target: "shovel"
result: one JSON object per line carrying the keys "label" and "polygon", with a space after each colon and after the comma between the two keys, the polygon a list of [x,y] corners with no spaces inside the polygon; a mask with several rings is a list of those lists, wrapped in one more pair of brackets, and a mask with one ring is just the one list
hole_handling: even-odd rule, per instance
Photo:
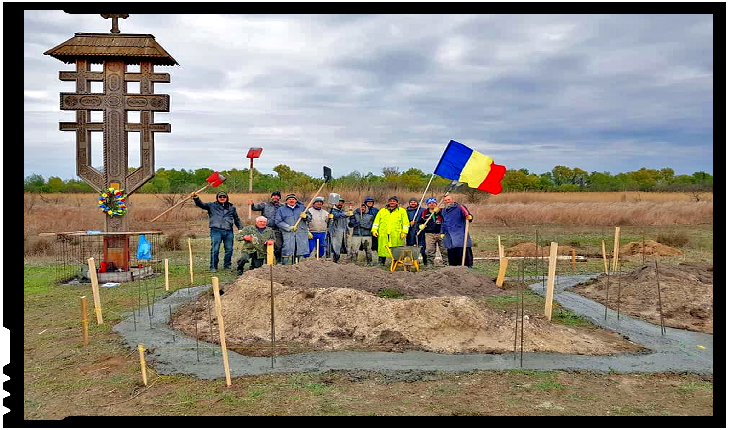
{"label": "shovel", "polygon": [[[314,200],[326,183],[328,183],[332,178],[331,174],[331,170],[328,166],[323,166],[323,176],[325,180],[324,182],[313,196],[312,198],[306,207],[304,211],[308,210],[308,208],[312,205]],[[300,217],[295,224],[294,227],[297,227],[300,222],[303,219]]]}
{"label": "shovel", "polygon": [[[217,187],[228,179],[223,175],[218,172],[215,172],[205,179],[209,184],[194,192],[197,194],[201,192],[211,186]],[[174,208],[182,204],[191,198],[192,198],[189,194],[187,197],[171,207],[166,210],[151,220],[149,222],[153,222],[158,219],[163,215],[167,213]]]}

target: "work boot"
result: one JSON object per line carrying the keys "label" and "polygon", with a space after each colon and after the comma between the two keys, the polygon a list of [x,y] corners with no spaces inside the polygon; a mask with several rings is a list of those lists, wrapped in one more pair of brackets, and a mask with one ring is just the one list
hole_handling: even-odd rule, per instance
{"label": "work boot", "polygon": [[380,257],[379,255],[378,260],[379,264],[382,266],[384,266],[385,265],[386,257]]}
{"label": "work boot", "polygon": [[281,260],[281,264],[284,265],[291,265],[291,257],[286,256],[282,256]]}

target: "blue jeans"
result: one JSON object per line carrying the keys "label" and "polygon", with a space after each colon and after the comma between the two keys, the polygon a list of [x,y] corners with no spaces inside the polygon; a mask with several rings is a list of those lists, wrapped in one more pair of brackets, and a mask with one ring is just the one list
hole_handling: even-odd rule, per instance
{"label": "blue jeans", "polygon": [[210,269],[218,269],[220,245],[223,242],[225,254],[224,255],[224,260],[223,269],[230,269],[231,265],[233,250],[233,241],[234,235],[232,230],[226,230],[215,228],[210,228],[211,244],[211,252]]}

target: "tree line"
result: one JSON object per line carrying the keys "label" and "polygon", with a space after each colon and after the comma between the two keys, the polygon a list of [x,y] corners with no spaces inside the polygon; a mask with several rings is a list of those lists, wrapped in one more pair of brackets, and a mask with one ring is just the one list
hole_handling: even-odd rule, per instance
{"label": "tree line", "polygon": [[[702,171],[696,172],[691,175],[676,175],[673,169],[667,167],[659,170],[643,168],[634,171],[616,174],[594,171],[590,173],[582,169],[556,165],[551,171],[539,174],[530,172],[526,169],[507,170],[502,182],[504,192],[538,191],[543,192],[577,192],[642,191],[685,192],[690,191],[711,192],[713,188],[713,176]],[[354,171],[346,175],[334,178],[330,183],[331,189],[374,193],[387,190],[406,192],[423,192],[432,176],[414,167],[401,172],[398,167],[384,167],[379,175]],[[167,194],[188,193],[204,186],[206,178],[215,171],[208,168],[192,170],[159,168],[153,178],[135,192]],[[264,174],[253,168],[252,192],[267,193],[277,189],[286,192],[297,190],[304,192],[315,191],[325,179],[292,170],[288,165],[280,164],[273,168],[275,174]],[[94,189],[81,179],[66,180],[53,176],[46,179],[36,173],[24,178],[24,192],[47,193],[96,193]],[[228,178],[221,188],[233,193],[245,193],[249,191],[249,169],[219,171]],[[447,189],[451,181],[435,175],[429,188],[435,192]],[[484,192],[463,186],[459,192],[480,193]]]}

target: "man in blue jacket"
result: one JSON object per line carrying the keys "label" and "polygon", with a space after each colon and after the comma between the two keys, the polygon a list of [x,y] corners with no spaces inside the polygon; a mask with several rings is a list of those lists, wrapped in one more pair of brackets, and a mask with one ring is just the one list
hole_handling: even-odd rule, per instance
{"label": "man in blue jacket", "polygon": [[233,242],[234,238],[233,225],[239,230],[243,227],[234,205],[228,201],[228,193],[221,191],[217,193],[215,202],[206,203],[202,203],[196,192],[191,193],[195,205],[207,211],[209,218],[209,223],[211,243],[210,272],[216,272],[218,268],[220,246],[223,242],[225,252],[224,256],[223,269],[226,270],[231,269],[231,265],[233,250]]}
{"label": "man in blue jacket", "polygon": [[[312,221],[312,216],[307,212],[305,206],[297,198],[295,194],[287,194],[285,201],[286,204],[279,206],[275,215],[275,223],[282,232],[283,237],[282,254],[282,264],[287,265],[296,263],[297,258],[302,259],[309,253],[308,224]],[[301,221],[297,225],[297,220],[301,218]]]}
{"label": "man in blue jacket", "polygon": [[[455,202],[451,196],[447,195],[443,199],[445,207],[441,212],[443,217],[443,222],[441,226],[441,233],[443,236],[443,244],[447,248],[448,262],[449,266],[460,266],[462,258],[464,242],[464,236],[466,232],[466,222],[472,222],[473,217],[465,206]],[[472,244],[470,236],[467,236],[465,266],[472,267],[473,263]]]}

